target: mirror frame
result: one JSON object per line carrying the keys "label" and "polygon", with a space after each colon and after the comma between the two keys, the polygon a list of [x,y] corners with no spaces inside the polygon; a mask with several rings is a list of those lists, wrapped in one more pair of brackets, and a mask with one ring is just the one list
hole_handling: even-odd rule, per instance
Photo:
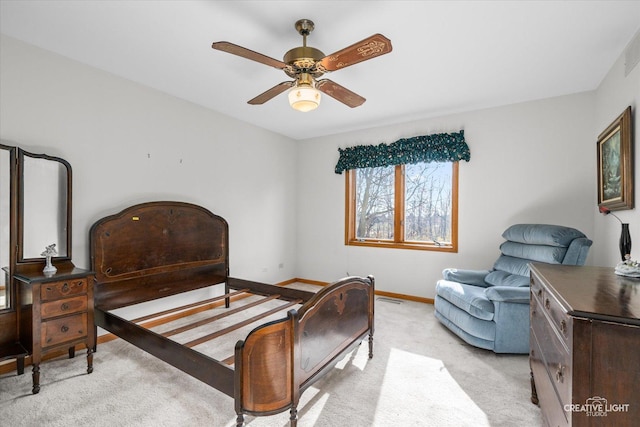
{"label": "mirror frame", "polygon": [[[66,232],[66,240],[67,250],[65,256],[55,257],[57,269],[68,270],[75,268],[71,260],[71,243],[72,231],[71,227],[72,203],[72,172],[70,164],[65,160],[60,158],[42,154],[34,154],[21,149],[13,144],[9,145],[7,140],[0,139],[0,149],[9,151],[9,222],[9,263],[6,272],[9,276],[9,296],[6,307],[0,308],[0,348],[8,344],[12,345],[19,340],[18,295],[16,291],[16,284],[15,275],[26,273],[40,274],[45,262],[45,258],[24,258],[21,248],[24,235],[24,219],[22,215],[24,206],[21,206],[21,197],[24,191],[22,174],[24,170],[23,160],[25,155],[37,158],[42,158],[54,161],[63,165],[67,173],[66,218],[67,227]],[[0,274],[5,274],[4,270],[0,270]]]}
{"label": "mirror frame", "polygon": [[[0,150],[6,150],[9,154],[9,211],[9,222],[10,220],[8,248],[9,252],[9,263],[6,273],[9,279],[5,286],[9,286],[8,293],[9,297],[4,307],[0,307],[0,313],[14,311],[16,306],[16,293],[13,287],[13,276],[15,272],[16,260],[16,251],[12,249],[15,245],[17,233],[17,170],[18,148],[0,143]],[[0,327],[3,324],[2,319],[0,319]],[[0,271],[0,274],[5,274],[5,271]]]}
{"label": "mirror frame", "polygon": [[25,226],[24,221],[24,170],[25,164],[24,160],[25,156],[37,159],[43,159],[57,162],[65,167],[67,173],[66,194],[66,255],[51,257],[55,260],[71,260],[72,256],[71,241],[72,232],[71,228],[72,224],[72,172],[71,165],[64,159],[44,154],[34,154],[18,148],[18,162],[17,179],[18,183],[17,204],[17,245],[16,264],[30,264],[34,263],[41,264],[45,263],[45,257],[35,257],[25,258],[24,253],[24,230]]}

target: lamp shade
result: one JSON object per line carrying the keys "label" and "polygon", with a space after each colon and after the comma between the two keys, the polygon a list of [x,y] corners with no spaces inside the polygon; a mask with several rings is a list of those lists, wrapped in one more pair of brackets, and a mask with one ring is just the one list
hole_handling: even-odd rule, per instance
{"label": "lamp shade", "polygon": [[306,112],[316,109],[319,105],[321,100],[321,93],[311,86],[305,85],[300,85],[293,88],[289,91],[288,97],[291,107],[299,111]]}

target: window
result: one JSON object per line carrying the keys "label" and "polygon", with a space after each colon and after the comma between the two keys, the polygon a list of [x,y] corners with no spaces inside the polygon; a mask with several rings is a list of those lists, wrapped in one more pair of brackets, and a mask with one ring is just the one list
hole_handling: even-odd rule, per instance
{"label": "window", "polygon": [[424,162],[413,164],[353,169],[346,171],[346,245],[372,246],[457,252],[457,198],[458,162]]}

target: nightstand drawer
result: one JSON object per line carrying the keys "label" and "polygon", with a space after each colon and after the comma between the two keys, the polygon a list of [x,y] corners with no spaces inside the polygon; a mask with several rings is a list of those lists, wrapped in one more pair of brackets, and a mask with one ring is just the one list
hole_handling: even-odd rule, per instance
{"label": "nightstand drawer", "polygon": [[41,308],[41,315],[43,319],[64,315],[85,311],[87,310],[87,295],[82,295],[80,296],[42,303]]}
{"label": "nightstand drawer", "polygon": [[75,279],[56,282],[43,283],[41,287],[41,300],[48,300],[57,299],[80,294],[87,292],[87,281],[85,277],[80,279]]}
{"label": "nightstand drawer", "polygon": [[88,320],[87,313],[82,313],[76,315],[68,316],[42,322],[41,335],[41,345],[43,348],[86,337],[88,332]]}

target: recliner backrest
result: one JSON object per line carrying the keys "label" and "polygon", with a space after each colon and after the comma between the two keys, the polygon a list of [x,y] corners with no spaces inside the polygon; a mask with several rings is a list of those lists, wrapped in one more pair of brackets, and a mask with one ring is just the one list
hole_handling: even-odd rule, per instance
{"label": "recliner backrest", "polygon": [[515,224],[508,228],[501,236],[507,240],[500,245],[501,255],[495,263],[492,270],[485,278],[486,283],[493,286],[529,286],[529,263],[533,261],[554,264],[583,265],[585,261],[592,242],[581,232],[571,227],[543,224]]}

